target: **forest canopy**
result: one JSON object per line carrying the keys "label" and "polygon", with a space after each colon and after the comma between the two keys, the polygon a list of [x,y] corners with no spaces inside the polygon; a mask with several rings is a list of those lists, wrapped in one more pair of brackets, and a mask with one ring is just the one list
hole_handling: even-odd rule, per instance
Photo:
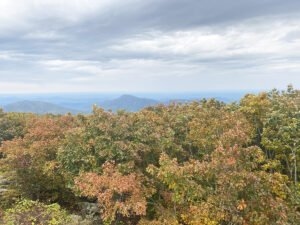
{"label": "forest canopy", "polygon": [[23,225],[97,224],[180,225],[295,225],[300,223],[300,91],[290,86],[284,91],[274,90],[257,94],[247,94],[238,102],[228,104],[212,99],[204,99],[194,102],[152,106],[136,112],[119,111],[115,113],[94,107],[92,113],[87,115],[40,115],[20,113],[0,113],[0,224]]}

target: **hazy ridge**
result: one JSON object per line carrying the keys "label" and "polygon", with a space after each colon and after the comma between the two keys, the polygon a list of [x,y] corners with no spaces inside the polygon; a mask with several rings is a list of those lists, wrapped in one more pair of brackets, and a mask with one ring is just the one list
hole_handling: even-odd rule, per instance
{"label": "hazy ridge", "polygon": [[159,104],[168,104],[175,102],[187,103],[193,101],[197,101],[203,98],[215,98],[220,101],[227,102],[231,102],[239,100],[243,95],[243,93],[218,93],[214,94],[210,93],[203,93],[201,94],[178,94],[173,96],[169,95],[148,95],[140,96],[125,94],[121,95],[113,94],[109,95],[85,94],[81,95],[77,94],[62,95],[64,94],[48,95],[36,95],[0,96],[0,106],[7,112],[27,112],[41,114],[45,114],[49,113],[56,114],[63,114],[70,113],[74,114],[81,113],[90,113],[94,104],[95,105],[106,110],[110,110],[114,111],[123,110],[130,112],[134,112],[146,107],[153,106]]}

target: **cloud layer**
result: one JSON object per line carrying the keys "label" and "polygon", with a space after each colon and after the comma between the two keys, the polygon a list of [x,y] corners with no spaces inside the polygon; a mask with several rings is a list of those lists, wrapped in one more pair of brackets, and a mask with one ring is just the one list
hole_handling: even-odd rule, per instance
{"label": "cloud layer", "polygon": [[126,0],[122,1],[112,0],[75,0],[71,1],[53,0],[38,1],[34,0],[0,0],[0,92],[104,92],[108,91],[145,92],[171,92],[256,89],[283,88],[290,83],[300,88],[300,1],[294,0],[283,1],[279,0],[222,0],[182,0]]}

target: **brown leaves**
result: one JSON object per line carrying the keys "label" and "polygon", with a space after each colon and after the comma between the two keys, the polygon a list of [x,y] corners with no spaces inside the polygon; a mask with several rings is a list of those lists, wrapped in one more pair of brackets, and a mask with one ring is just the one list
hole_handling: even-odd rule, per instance
{"label": "brown leaves", "polygon": [[85,173],[76,179],[75,183],[82,195],[90,197],[96,197],[99,204],[102,212],[101,217],[106,221],[114,221],[119,214],[123,216],[128,218],[138,216],[145,215],[146,211],[147,201],[146,202],[147,192],[143,186],[141,177],[135,173],[124,175],[120,173],[112,162],[108,162],[103,165],[103,174],[99,175],[94,173]]}
{"label": "brown leaves", "polygon": [[240,200],[237,206],[237,209],[241,211],[243,211],[247,206],[247,205],[244,200],[243,198],[242,200]]}

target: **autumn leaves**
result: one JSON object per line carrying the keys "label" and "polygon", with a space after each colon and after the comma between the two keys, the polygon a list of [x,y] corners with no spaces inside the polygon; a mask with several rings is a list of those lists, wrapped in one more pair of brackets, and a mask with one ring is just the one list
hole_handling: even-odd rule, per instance
{"label": "autumn leaves", "polygon": [[[71,213],[75,213],[80,201],[98,202],[100,219],[107,224],[164,224],[215,225],[228,224],[246,225],[299,224],[299,183],[300,133],[299,92],[290,87],[284,92],[273,91],[256,95],[247,95],[237,104],[224,104],[214,100],[204,100],[187,104],[174,104],[167,106],[150,107],[135,113],[129,113],[121,111],[117,113],[107,112],[97,108],[89,115],[42,116],[15,114],[2,114],[0,124],[2,128],[1,169],[12,180],[11,187],[12,193],[7,193],[6,200],[21,197],[45,203],[58,203]],[[1,208],[12,207],[14,200]]]}

